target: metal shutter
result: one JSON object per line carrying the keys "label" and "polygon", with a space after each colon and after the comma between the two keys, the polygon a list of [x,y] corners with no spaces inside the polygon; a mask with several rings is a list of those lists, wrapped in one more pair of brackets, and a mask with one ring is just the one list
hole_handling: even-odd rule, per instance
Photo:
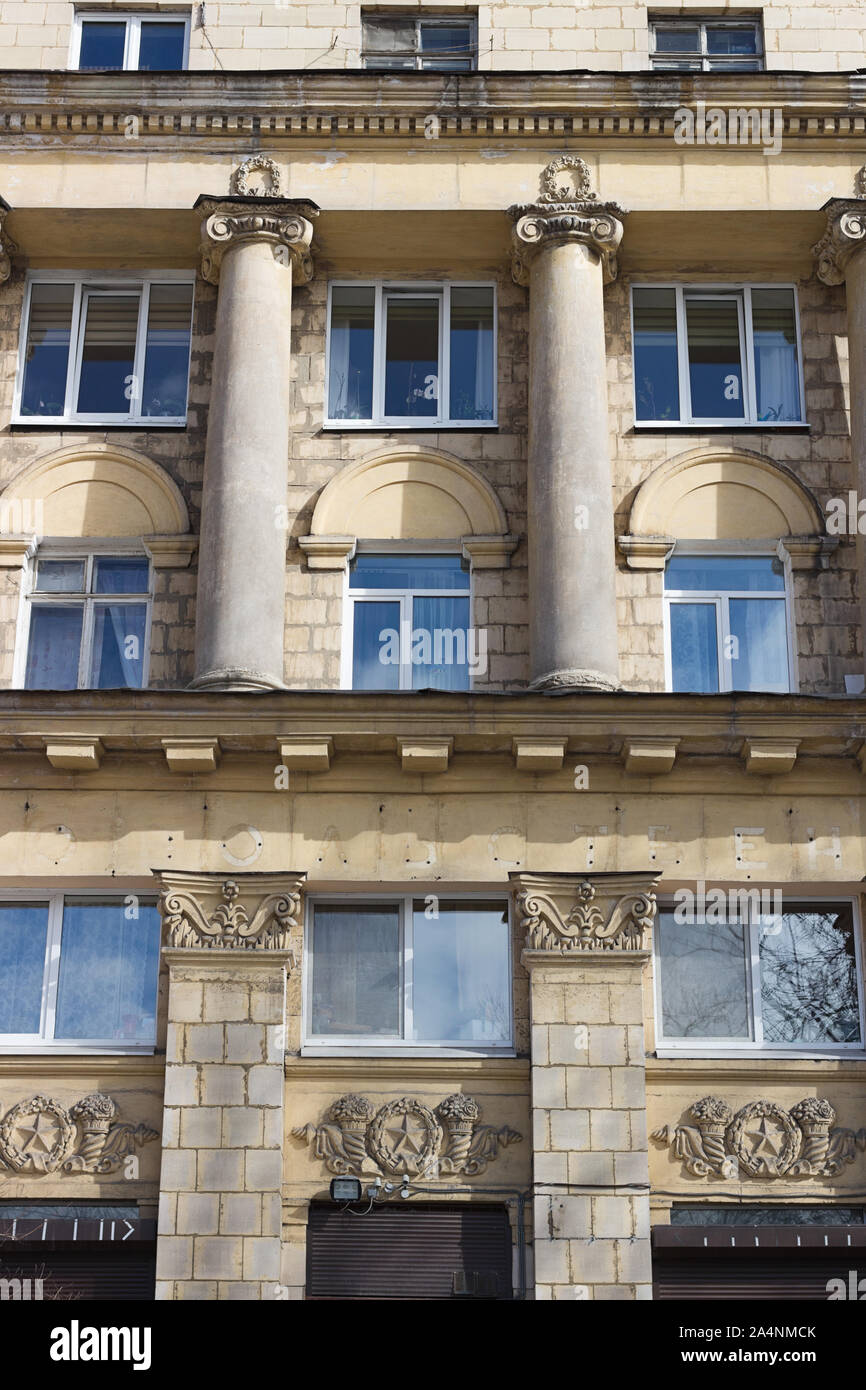
{"label": "metal shutter", "polygon": [[309,1213],[307,1259],[307,1297],[323,1299],[511,1299],[511,1241],[507,1210],[496,1206],[394,1205],[375,1207],[367,1215],[354,1215],[334,1205],[313,1204]]}
{"label": "metal shutter", "polygon": [[779,1227],[654,1227],[653,1232],[653,1261],[654,1299],[661,1300],[827,1300],[827,1281],[833,1278],[847,1281],[849,1269],[866,1268],[866,1230],[863,1226],[815,1227],[805,1226]]}
{"label": "metal shutter", "polygon": [[[41,1278],[43,1282],[42,1296],[45,1301],[132,1300],[153,1301],[155,1289],[155,1246],[142,1243],[126,1250],[107,1244],[97,1247],[59,1248],[50,1241],[37,1246],[20,1243],[0,1246],[0,1280],[22,1280],[21,1297],[35,1299],[34,1281]],[[15,1285],[3,1285],[4,1298],[14,1298],[18,1291]],[[30,1279],[29,1289],[23,1282]]]}

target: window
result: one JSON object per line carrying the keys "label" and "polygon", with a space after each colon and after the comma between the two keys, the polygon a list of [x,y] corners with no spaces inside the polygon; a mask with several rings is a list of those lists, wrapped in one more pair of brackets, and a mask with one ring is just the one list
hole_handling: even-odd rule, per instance
{"label": "window", "polygon": [[636,424],[678,425],[785,425],[805,423],[801,378],[797,305],[794,287],[764,286],[726,287],[634,286],[632,300]]}
{"label": "window", "polygon": [[[770,892],[751,889],[706,891],[707,910],[687,915],[679,906],[660,910],[656,929],[656,971],[659,988],[657,1012],[659,1043],[682,1049],[760,1049],[814,1051],[863,1048],[861,1006],[858,994],[859,950],[852,902],[785,901],[780,912],[768,913]],[[716,894],[728,899],[726,906],[714,906]]]}
{"label": "window", "polygon": [[61,556],[51,552],[37,559],[32,590],[27,597],[28,623],[24,684],[27,689],[76,689],[141,688],[145,684],[146,656],[149,646],[149,560],[143,555],[84,554]]}
{"label": "window", "polygon": [[156,1007],[161,919],[154,901],[131,897],[110,899],[87,896],[21,894],[0,901],[0,975],[5,983],[0,996],[0,1051],[12,1051],[26,1045],[43,1045],[72,1050],[152,1050],[156,1037]]}
{"label": "window", "polygon": [[363,554],[354,560],[349,573],[346,638],[344,645],[344,687],[359,690],[437,689],[444,690],[469,690],[470,670],[478,667],[470,620],[470,576],[457,554]]}
{"label": "window", "polygon": [[651,67],[657,71],[758,71],[764,68],[762,27],[759,19],[719,19],[694,16],[690,18],[661,18],[651,21]]}
{"label": "window", "polygon": [[376,900],[316,899],[310,900],[307,972],[307,1043],[314,1048],[346,1046],[367,1051],[401,1047],[484,1052],[511,1047],[511,1011],[509,916],[504,900],[403,896]]}
{"label": "window", "polygon": [[189,35],[189,17],[177,14],[127,14],[116,11],[99,14],[78,13],[73,25],[70,67],[83,71],[130,70],[168,72],[185,70],[188,63]]}
{"label": "window", "polygon": [[409,70],[468,71],[476,68],[476,19],[452,15],[405,15],[389,14],[363,14],[362,57],[365,68],[384,70]]}
{"label": "window", "polygon": [[90,281],[67,275],[37,276],[29,283],[14,415],[18,423],[54,422],[185,425],[186,419],[193,296],[193,277],[167,275],[136,281]]}
{"label": "window", "polygon": [[491,285],[449,284],[335,284],[330,287],[327,424],[345,426],[346,422],[370,425],[391,424],[424,427],[439,424],[461,427],[495,423],[495,288]]}
{"label": "window", "polygon": [[665,573],[665,601],[667,632],[667,684],[669,690],[708,693],[734,690],[785,693],[791,689],[791,665],[785,578],[780,561],[768,555],[729,556],[707,553],[689,555],[676,552],[669,561]]}

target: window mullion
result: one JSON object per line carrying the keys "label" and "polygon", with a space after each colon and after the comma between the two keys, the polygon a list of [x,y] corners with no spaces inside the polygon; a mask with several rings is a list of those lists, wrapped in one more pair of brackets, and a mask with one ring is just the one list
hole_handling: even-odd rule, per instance
{"label": "window mullion", "polygon": [[62,895],[55,895],[49,899],[49,914],[46,968],[44,979],[44,989],[43,1012],[41,1023],[41,1037],[49,1042],[54,1040],[62,937],[63,906],[64,900]]}
{"label": "window mullion", "polygon": [[90,682],[91,652],[92,647],[94,623],[94,600],[90,597],[86,597],[83,603],[83,616],[79,660],[78,689],[91,689]]}
{"label": "window mullion", "polygon": [[384,422],[385,384],[385,359],[387,326],[386,319],[387,302],[382,283],[378,281],[375,288],[374,331],[373,393],[374,405],[374,420],[379,423]]}
{"label": "window mullion", "polygon": [[439,356],[438,421],[444,423],[451,420],[450,393],[450,334],[451,312],[451,285],[447,281],[443,286],[439,312]]}
{"label": "window mullion", "polygon": [[752,1017],[751,1022],[755,1045],[763,1046],[764,1042],[760,986],[759,934],[761,930],[761,920],[757,922],[751,921],[747,929],[749,942],[749,968],[750,996]]}
{"label": "window mullion", "polygon": [[692,412],[689,364],[689,353],[685,304],[685,294],[682,286],[675,287],[679,382],[680,396],[680,420],[687,423],[692,423]]}
{"label": "window mullion", "polygon": [[149,317],[150,281],[144,279],[139,294],[139,315],[132,378],[132,391],[129,403],[130,418],[140,418],[142,414],[143,394],[143,377],[146,366],[146,339]]}
{"label": "window mullion", "polygon": [[403,1041],[408,1042],[414,1038],[414,916],[411,897],[405,897],[402,902],[403,972],[403,997],[404,1001],[403,1018]]}
{"label": "window mullion", "polygon": [[141,21],[139,16],[133,16],[127,19],[124,52],[124,69],[129,70],[137,70],[138,66],[140,50],[140,31]]}
{"label": "window mullion", "polygon": [[76,413],[78,390],[79,369],[82,349],[85,306],[83,283],[80,279],[75,282],[70,328],[66,391],[64,402],[64,417],[68,418]]}
{"label": "window mullion", "polygon": [[729,600],[725,594],[715,597],[717,629],[719,693],[725,693],[733,689],[732,670],[732,662],[733,658],[730,654]]}
{"label": "window mullion", "polygon": [[399,689],[404,690],[411,690],[413,685],[412,678],[413,667],[412,662],[413,630],[414,614],[412,593],[405,592],[399,595],[400,611],[400,670]]}

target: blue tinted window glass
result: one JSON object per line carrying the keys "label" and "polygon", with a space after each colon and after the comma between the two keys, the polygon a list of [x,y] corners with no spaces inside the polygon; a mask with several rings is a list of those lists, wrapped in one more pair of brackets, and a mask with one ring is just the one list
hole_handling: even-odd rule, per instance
{"label": "blue tinted window glass", "polygon": [[123,69],[123,64],[126,33],[126,25],[125,21],[115,22],[99,22],[83,21],[82,28],[79,68],[83,70],[90,69]]}
{"label": "blue tinted window glass", "polygon": [[85,563],[81,560],[65,560],[49,561],[40,559],[38,563],[35,588],[40,592],[81,593],[84,586]]}
{"label": "blue tinted window glass", "polygon": [[88,296],[80,373],[77,410],[82,413],[128,415],[133,394],[133,379],[139,311],[139,295],[100,294]]}
{"label": "blue tinted window glass", "polygon": [[400,1036],[402,1028],[400,913],[397,905],[382,904],[362,907],[337,905],[315,906],[311,989],[312,1034],[319,1036]]}
{"label": "blue tinted window glass", "polygon": [[95,689],[124,688],[140,688],[142,684],[144,660],[144,646],[147,611],[146,604],[100,604],[94,606],[93,643],[89,687]]}
{"label": "blue tinted window glass", "polygon": [[407,297],[393,297],[386,300],[385,415],[390,418],[435,417],[439,412],[439,299]]}
{"label": "blue tinted window glass", "polygon": [[400,603],[381,601],[359,601],[354,603],[353,628],[353,673],[352,688],[356,690],[397,690],[400,684]]}
{"label": "blue tinted window glass", "polygon": [[511,1033],[511,1011],[509,993],[509,947],[508,914],[501,903],[439,901],[436,917],[429,917],[423,900],[413,904],[414,931],[413,952],[413,1037],[421,1041],[463,1042],[468,1046],[510,1042]]}
{"label": "blue tinted window glass", "polygon": [[680,416],[679,381],[677,338],[676,292],[672,289],[639,288],[634,290],[633,305],[634,363],[636,398],[636,419],[641,420],[678,420]]}
{"label": "blue tinted window glass", "polygon": [[27,689],[65,690],[77,688],[83,613],[83,606],[41,605],[33,604],[31,613],[25,683]]}
{"label": "blue tinted window glass", "polygon": [[329,344],[329,395],[328,414],[330,419],[371,419],[373,411],[373,377],[375,290],[369,287],[335,286],[332,290],[331,325]]}
{"label": "blue tinted window glass", "polygon": [[64,905],[55,1033],[55,1038],[147,1043],[154,1041],[161,918],[155,905],[138,904],[136,917],[128,917],[124,904],[75,898]]}
{"label": "blue tinted window glass", "polygon": [[184,417],[186,413],[189,368],[192,296],[192,285],[153,284],[150,291],[144,374],[141,408],[142,415],[149,417]]}
{"label": "blue tinted window glass", "polygon": [[138,69],[144,71],[148,70],[161,71],[178,71],[183,70],[185,39],[185,24],[175,22],[143,21],[141,25]]}
{"label": "blue tinted window glass", "polygon": [[716,607],[710,604],[672,603],[670,607],[672,690],[704,693],[717,693],[719,688]]}
{"label": "blue tinted window glass", "polygon": [[673,913],[661,911],[656,919],[661,980],[663,1030],[666,1038],[721,1038],[750,1039],[745,927],[740,923],[690,922],[680,924]]}
{"label": "blue tinted window glass", "polygon": [[42,994],[48,923],[48,904],[1,904],[0,907],[0,1015],[0,1034],[38,1034],[40,1029]]}
{"label": "blue tinted window glass", "polygon": [[738,302],[732,298],[711,300],[686,296],[686,309],[692,417],[711,419],[744,418],[745,411],[740,348]]}
{"label": "blue tinted window glass", "polygon": [[147,593],[149,582],[149,565],[145,556],[108,556],[95,558],[94,592],[99,593],[122,594],[120,593]]}
{"label": "blue tinted window glass", "polygon": [[353,563],[350,575],[350,588],[385,589],[441,589],[470,590],[470,577],[468,570],[462,567],[460,556],[453,554],[432,555],[406,554],[367,555],[362,553]]}
{"label": "blue tinted window glass", "polygon": [[737,556],[701,555],[674,555],[668,562],[665,573],[665,588],[669,590],[730,592],[775,592],[784,593],[785,583],[779,562],[769,556]]}
{"label": "blue tinted window glass", "polygon": [[414,597],[411,641],[412,683],[413,689],[468,690],[470,685],[469,672],[470,615],[468,597]]}
{"label": "blue tinted window glass", "polygon": [[56,416],[64,414],[74,289],[73,285],[34,284],[31,290],[28,334],[20,412],[25,416]]}
{"label": "blue tinted window glass", "polygon": [[451,292],[450,335],[450,418],[454,420],[489,420],[493,418],[494,334],[493,288],[471,287],[454,287]]}
{"label": "blue tinted window glass", "polygon": [[753,289],[751,294],[758,419],[762,421],[798,421],[801,416],[795,312],[793,290]]}
{"label": "blue tinted window glass", "polygon": [[729,627],[733,638],[731,658],[731,689],[746,690],[786,693],[789,689],[786,608],[784,599],[731,599],[729,603]]}

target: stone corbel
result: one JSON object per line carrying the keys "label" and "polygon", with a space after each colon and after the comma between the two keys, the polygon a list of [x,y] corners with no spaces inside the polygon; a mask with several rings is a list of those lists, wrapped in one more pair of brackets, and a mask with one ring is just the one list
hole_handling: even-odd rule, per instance
{"label": "stone corbel", "polygon": [[95,771],[99,769],[104,753],[104,749],[100,738],[89,735],[71,735],[47,735],[44,740],[45,751],[49,762],[55,769],[77,773]]}
{"label": "stone corbel", "polygon": [[276,259],[284,258],[291,266],[294,284],[307,284],[313,276],[313,262],[310,249],[313,235],[313,219],[319,215],[319,207],[311,201],[239,196],[216,198],[204,196],[197,200],[195,208],[204,214],[201,231],[201,265],[203,278],[214,285],[218,284],[222,259],[227,249],[247,241],[257,240],[272,243]]}
{"label": "stone corbel", "polygon": [[647,954],[649,932],[656,913],[656,888],[661,875],[651,870],[635,873],[619,872],[585,875],[562,873],[536,874],[519,871],[510,873],[522,926],[526,931],[526,956],[543,960],[545,953],[603,953],[609,960],[611,953],[641,957]]}
{"label": "stone corbel", "polygon": [[301,934],[303,873],[257,874],[240,875],[233,879],[223,874],[194,874],[168,870],[156,871],[161,883],[159,906],[165,929],[165,946],[170,949],[251,950],[285,952],[294,958],[295,952],[290,937]]}
{"label": "stone corbel", "polygon": [[777,546],[777,556],[784,563],[788,561],[792,570],[813,571],[826,570],[829,566],[830,558],[839,546],[839,536],[822,536],[804,535],[802,536],[785,536],[780,539]]}
{"label": "stone corbel", "polygon": [[617,542],[618,548],[625,558],[629,568],[636,570],[658,570],[663,571],[676,545],[676,538],[665,536],[620,535]]}
{"label": "stone corbel", "polygon": [[143,537],[144,548],[155,569],[179,569],[188,568],[198,545],[198,537],[191,535],[165,535]]}
{"label": "stone corbel", "polygon": [[848,265],[854,255],[866,242],[866,198],[860,197],[854,199],[832,198],[820,209],[827,214],[827,227],[822,239],[811,248],[817,263],[816,268],[818,278],[824,283],[831,286],[842,284],[846,278]]}
{"label": "stone corbel", "polygon": [[0,196],[0,284],[8,280],[11,274],[11,258],[19,249],[7,231],[5,225],[8,215],[12,209],[5,199]]}
{"label": "stone corbel", "polygon": [[505,568],[509,566],[511,557],[518,545],[518,538],[509,534],[484,536],[474,535],[461,538],[462,555],[464,560],[469,562],[473,570],[493,568]]}
{"label": "stone corbel", "polygon": [[742,755],[746,771],[752,774],[770,776],[786,775],[792,771],[796,763],[800,740],[783,740],[760,737],[751,737],[744,740]]}
{"label": "stone corbel", "polygon": [[355,554],[357,546],[357,537],[345,535],[307,535],[298,538],[299,548],[305,553],[309,570],[325,570],[346,571]]}
{"label": "stone corbel", "polygon": [[215,737],[178,736],[161,738],[169,771],[176,774],[189,775],[214,772],[218,768],[221,752],[219,739]]}
{"label": "stone corbel", "polygon": [[6,568],[10,569],[23,568],[36,553],[39,541],[35,535],[28,536],[22,535],[6,535],[0,537],[0,568]]}

